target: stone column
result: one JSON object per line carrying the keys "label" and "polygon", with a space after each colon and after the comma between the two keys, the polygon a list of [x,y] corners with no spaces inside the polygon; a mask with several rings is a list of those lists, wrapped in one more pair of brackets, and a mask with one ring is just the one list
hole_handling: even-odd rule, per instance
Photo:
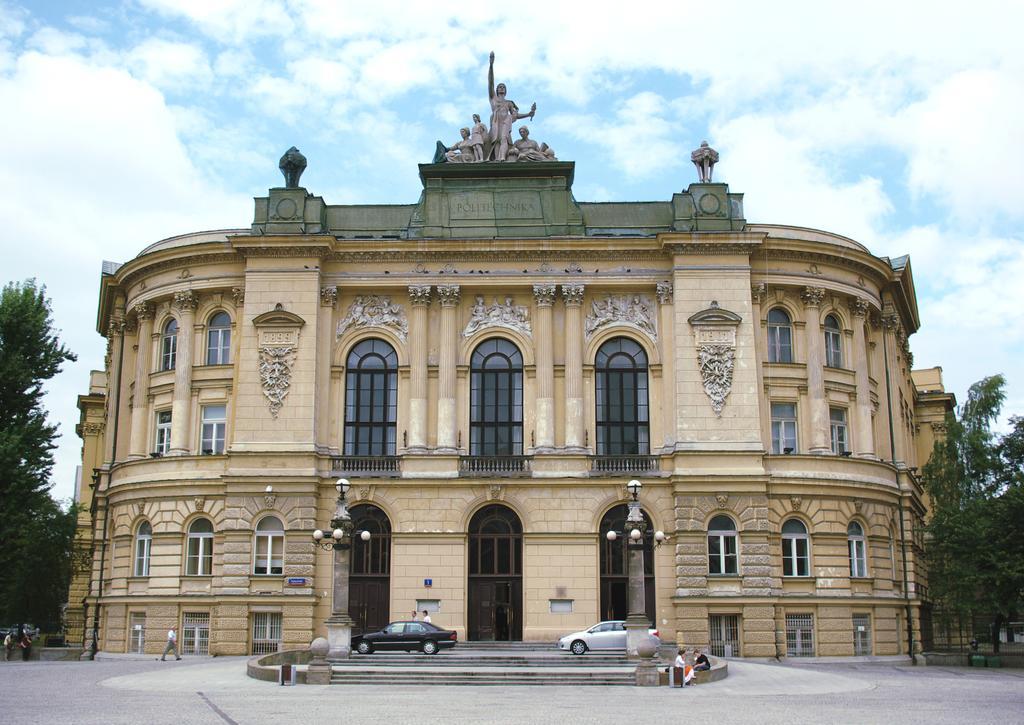
{"label": "stone column", "polygon": [[[646,527],[639,501],[629,501],[628,506],[629,512],[626,519],[623,534],[627,551],[628,581],[628,614],[624,627],[627,632],[626,648],[628,657],[637,659],[640,643],[649,637],[648,630],[651,624],[646,615],[646,593],[644,569],[644,536]],[[641,531],[641,538],[635,543],[630,537],[630,532],[634,529]]]}
{"label": "stone column", "polygon": [[461,288],[457,285],[442,285],[437,287],[441,308],[441,317],[439,349],[437,445],[438,449],[454,452],[457,448],[456,381],[456,364],[458,339],[457,314]]}
{"label": "stone column", "polygon": [[194,328],[194,314],[198,304],[198,296],[190,290],[174,293],[173,305],[179,312],[178,318],[177,345],[172,410],[170,455],[187,455],[192,448],[190,408]]}
{"label": "stone column", "polygon": [[315,411],[316,430],[314,436],[316,445],[326,447],[330,445],[330,390],[332,361],[334,346],[333,313],[337,303],[338,291],[337,286],[332,285],[320,288],[320,308],[317,319],[317,361],[315,377],[316,383],[313,403]]}
{"label": "stone column", "polygon": [[873,459],[876,457],[873,436],[872,413],[868,366],[868,320],[869,302],[862,298],[855,298],[851,301],[850,309],[854,319],[854,363],[857,401],[854,416],[854,448],[856,457]]}
{"label": "stone column", "polygon": [[[116,414],[115,405],[120,406],[123,401],[123,391],[117,391],[117,382],[121,376],[120,372],[124,363],[122,342],[126,326],[122,307],[120,312],[115,312],[108,324],[107,336],[108,346],[106,368],[108,372],[107,382],[108,388],[106,417],[107,421],[113,421]],[[112,426],[107,429],[110,433],[105,436],[104,461],[111,462],[116,460],[116,443]]]}
{"label": "stone column", "polygon": [[826,454],[831,452],[828,433],[828,408],[824,386],[824,341],[820,317],[820,306],[826,294],[825,288],[813,287],[805,287],[801,296],[805,306],[806,314],[805,333],[806,363],[811,436],[809,452],[813,454]]}
{"label": "stone column", "polygon": [[765,395],[764,380],[764,367],[767,357],[767,344],[761,324],[762,315],[761,306],[767,295],[767,285],[762,282],[751,286],[752,318],[753,333],[755,338],[754,354],[756,369],[756,398],[759,409],[759,416],[761,432],[761,437],[764,442],[766,450],[771,450],[770,417],[770,402]]}
{"label": "stone column", "polygon": [[[675,420],[676,406],[675,339],[674,283],[672,279],[656,283],[656,293],[659,304],[659,340],[662,364],[661,386],[659,402],[655,402],[655,390],[649,385],[649,402],[650,410],[659,411],[660,415],[664,449],[674,450],[676,437]],[[650,442],[650,453],[655,453],[657,449],[653,436]]]}
{"label": "stone column", "polygon": [[551,451],[554,447],[554,395],[552,332],[553,305],[556,289],[554,283],[533,284],[533,289],[537,310],[534,342],[536,358],[536,390],[535,451]]}
{"label": "stone column", "polygon": [[431,285],[408,286],[411,306],[409,359],[410,363],[410,401],[407,449],[420,451],[425,450],[427,445],[428,379],[427,363],[428,359],[428,346],[427,341],[429,308],[431,300]]}
{"label": "stone column", "polygon": [[585,289],[583,284],[563,284],[561,289],[565,305],[565,395],[566,399],[565,422],[565,446],[568,451],[584,452],[584,430],[583,355],[583,324],[581,311]]}
{"label": "stone column", "polygon": [[154,310],[150,303],[139,303],[134,308],[137,319],[137,351],[135,363],[134,384],[131,419],[131,428],[129,454],[130,459],[142,458],[146,456],[146,441],[149,419],[148,391]]}
{"label": "stone column", "polygon": [[903,431],[903,413],[901,406],[898,353],[899,341],[903,333],[902,324],[897,314],[889,313],[882,316],[883,339],[884,355],[883,359],[888,369],[884,371],[888,378],[888,391],[891,398],[888,405],[894,439],[893,444],[895,448],[894,454],[896,463],[905,463],[907,459],[905,449]]}

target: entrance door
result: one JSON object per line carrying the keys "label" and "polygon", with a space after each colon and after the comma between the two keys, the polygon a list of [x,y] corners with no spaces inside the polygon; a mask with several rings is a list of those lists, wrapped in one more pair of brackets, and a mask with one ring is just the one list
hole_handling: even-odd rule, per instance
{"label": "entrance door", "polygon": [[350,561],[349,613],[354,621],[353,635],[379,631],[390,622],[390,523],[385,513],[377,507],[369,504],[353,506],[351,513],[355,532],[370,531],[370,540],[365,542],[356,534],[353,538]]}
{"label": "entrance door", "polygon": [[517,641],[522,639],[522,527],[516,514],[505,506],[491,505],[480,510],[470,522],[469,541],[469,578],[467,590],[468,612],[467,632],[469,640],[501,641]]}
{"label": "entrance door", "polygon": [[[628,509],[626,505],[619,505],[609,510],[602,519],[600,529],[600,608],[599,615],[602,620],[625,620],[628,615],[628,563],[626,543],[627,536],[623,536]],[[644,539],[645,614],[650,622],[655,623],[655,580],[653,572],[653,527],[645,511],[644,513],[647,529]],[[606,536],[608,531],[616,531],[618,535],[615,541],[609,541]]]}

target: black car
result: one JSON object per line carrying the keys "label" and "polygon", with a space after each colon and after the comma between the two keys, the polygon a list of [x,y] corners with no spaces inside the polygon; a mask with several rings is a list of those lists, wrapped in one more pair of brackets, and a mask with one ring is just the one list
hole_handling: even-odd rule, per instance
{"label": "black car", "polygon": [[389,624],[381,630],[353,637],[352,646],[359,653],[368,654],[378,650],[390,650],[421,651],[426,654],[436,654],[439,649],[455,647],[457,640],[457,632],[443,629],[430,623],[419,621],[397,621]]}

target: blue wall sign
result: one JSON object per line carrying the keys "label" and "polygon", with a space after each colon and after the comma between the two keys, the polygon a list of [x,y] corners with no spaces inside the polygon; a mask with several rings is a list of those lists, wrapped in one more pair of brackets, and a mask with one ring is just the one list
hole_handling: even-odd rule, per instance
{"label": "blue wall sign", "polygon": [[424,586],[428,588],[432,586],[432,579],[428,578],[424,580]]}

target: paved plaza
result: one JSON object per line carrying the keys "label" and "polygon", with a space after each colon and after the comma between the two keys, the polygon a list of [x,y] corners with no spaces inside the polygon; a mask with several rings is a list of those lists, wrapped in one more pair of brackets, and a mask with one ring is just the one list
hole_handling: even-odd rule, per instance
{"label": "paved plaza", "polygon": [[478,687],[418,686],[413,679],[391,686],[313,686],[283,687],[246,678],[244,658],[186,658],[180,662],[116,658],[87,662],[0,663],[0,691],[4,692],[3,723],[132,723],[204,723],[212,725],[262,723],[360,722],[405,723],[619,723],[628,720],[662,723],[688,721],[712,725],[735,722],[778,723],[972,723],[1024,723],[1024,671],[926,667],[883,664],[817,664],[794,666],[732,661],[728,680],[688,689],[608,687]]}

